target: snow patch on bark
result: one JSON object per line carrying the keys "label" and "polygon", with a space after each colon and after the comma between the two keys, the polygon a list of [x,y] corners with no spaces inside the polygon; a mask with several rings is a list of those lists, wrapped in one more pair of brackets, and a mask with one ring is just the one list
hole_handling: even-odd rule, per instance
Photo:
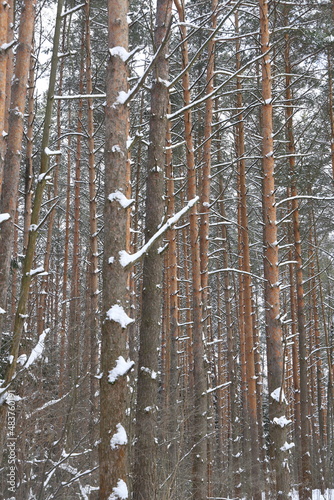
{"label": "snow patch on bark", "polygon": [[4,213],[0,214],[0,223],[1,223],[9,219],[10,218],[10,214],[8,213]]}
{"label": "snow patch on bark", "polygon": [[274,417],[273,422],[275,424],[283,428],[288,425],[293,421],[291,420],[286,418],[284,414],[283,416],[279,417]]}
{"label": "snow patch on bark", "polygon": [[116,487],[113,488],[112,493],[109,497],[108,500],[124,500],[128,499],[128,489],[126,483],[121,479],[119,479]]}
{"label": "snow patch on bark", "polygon": [[293,443],[289,443],[285,442],[283,446],[279,449],[281,449],[281,451],[285,452],[283,451],[287,451],[295,446],[295,444]]}
{"label": "snow patch on bark", "polygon": [[130,324],[134,322],[134,319],[130,318],[125,312],[122,306],[115,304],[108,310],[106,314],[108,319],[112,321],[114,321],[120,324],[122,328],[125,328]]}
{"label": "snow patch on bark", "polygon": [[129,360],[129,359],[126,361],[123,356],[119,356],[117,360],[116,361],[116,367],[109,371],[108,378],[108,382],[112,384],[120,377],[126,375],[131,369],[134,365],[134,361]]}
{"label": "snow patch on bark", "polygon": [[128,199],[121,191],[117,190],[115,192],[108,195],[108,198],[110,202],[117,201],[123,208],[127,208],[132,204],[133,204],[135,200],[133,199]]}
{"label": "snow patch on bark", "polygon": [[109,49],[110,56],[113,57],[118,57],[124,62],[126,62],[128,59],[130,55],[130,54],[124,47],[118,46],[112,47],[114,48]]}
{"label": "snow patch on bark", "polygon": [[111,450],[112,449],[116,449],[120,446],[125,445],[128,443],[127,435],[125,430],[123,426],[119,423],[116,427],[117,431],[112,437],[110,441]]}
{"label": "snow patch on bark", "polygon": [[273,399],[278,402],[282,402],[287,403],[283,389],[280,386],[271,393],[272,400]]}

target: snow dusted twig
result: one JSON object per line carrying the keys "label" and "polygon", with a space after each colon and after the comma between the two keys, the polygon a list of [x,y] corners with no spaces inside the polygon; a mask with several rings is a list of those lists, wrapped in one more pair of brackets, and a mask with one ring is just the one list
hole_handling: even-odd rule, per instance
{"label": "snow dusted twig", "polygon": [[204,394],[202,395],[211,393],[222,388],[224,388],[230,385],[231,385],[232,382],[230,381],[228,382],[227,382],[213,388],[209,389],[203,393]]}
{"label": "snow dusted twig", "polygon": [[36,345],[32,350],[30,355],[27,361],[24,366],[25,369],[29,368],[39,357],[41,357],[44,350],[45,345],[44,341],[47,334],[50,330],[49,328],[45,330],[44,330],[42,334],[39,337],[39,339]]}
{"label": "snow dusted twig", "polygon": [[42,219],[36,227],[33,225],[30,226],[30,230],[33,231],[38,231],[45,222],[53,210],[58,204],[58,200],[54,203],[43,219]]}
{"label": "snow dusted twig", "polygon": [[127,105],[139,91],[140,89],[143,85],[153,65],[154,65],[157,58],[165,46],[168,40],[169,34],[171,27],[172,17],[171,20],[167,29],[166,35],[164,39],[156,52],[152,58],[149,64],[143,74],[140,78],[135,86],[129,91],[128,96],[124,101],[124,105]]}
{"label": "snow dusted twig", "polygon": [[[209,94],[207,94],[203,97],[193,101],[189,104],[178,110],[173,113],[167,115],[168,120],[172,120],[182,115],[186,111],[191,109],[198,105],[203,103],[217,94],[225,86],[232,80],[236,77],[243,73],[245,69],[255,62],[262,59],[264,55],[265,55],[271,51],[269,49],[266,54],[262,54],[256,57],[242,66],[239,70],[236,71],[223,82],[219,85]],[[174,80],[178,81],[178,78]],[[171,86],[173,82],[169,85]]]}
{"label": "snow dusted twig", "polygon": [[68,10],[61,13],[61,18],[63,18],[79,10],[85,6],[86,4],[87,3],[83,3],[76,6],[71,9]]}
{"label": "snow dusted twig", "polygon": [[70,100],[92,98],[96,99],[101,98],[105,99],[106,98],[106,94],[104,93],[101,93],[97,94],[84,94],[64,95],[56,95],[54,96],[54,100]]}
{"label": "snow dusted twig", "polygon": [[236,272],[242,274],[246,274],[251,276],[257,279],[264,281],[266,281],[266,279],[260,276],[255,275],[255,274],[244,271],[234,268],[220,268],[222,269],[218,269],[211,271],[209,271],[208,275],[216,274],[220,272]]}
{"label": "snow dusted twig", "polygon": [[[241,0],[238,0],[227,13],[225,17],[223,18],[217,26],[206,39],[205,41],[197,51],[191,60],[188,64],[175,78],[169,85],[169,89],[173,87],[194,64],[198,59],[198,58],[202,52],[219,31],[223,25],[233,12],[237,9],[241,2]],[[177,23],[178,26],[183,26],[181,25],[187,26],[187,23],[182,23]],[[202,27],[197,27],[198,30]]]}
{"label": "snow dusted twig", "polygon": [[194,199],[190,200],[186,206],[167,221],[150,239],[140,250],[135,253],[131,255],[124,251],[120,251],[120,262],[122,266],[126,269],[133,265],[143,257],[143,256],[162,235],[169,229],[178,222],[179,219],[192,208],[199,199],[197,195]]}
{"label": "snow dusted twig", "polygon": [[297,195],[297,196],[285,198],[277,203],[276,204],[277,207],[284,203],[297,199],[309,199],[321,201],[330,201],[334,200],[334,197],[320,197],[308,195]]}

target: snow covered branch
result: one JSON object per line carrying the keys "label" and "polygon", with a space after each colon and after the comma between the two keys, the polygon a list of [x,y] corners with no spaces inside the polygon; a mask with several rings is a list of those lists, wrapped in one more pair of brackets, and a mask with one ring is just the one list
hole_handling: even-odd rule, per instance
{"label": "snow covered branch", "polygon": [[180,218],[192,208],[199,199],[197,195],[194,199],[190,200],[186,206],[167,221],[150,239],[142,248],[135,253],[131,255],[124,251],[120,251],[120,262],[122,266],[126,269],[133,265],[142,258],[144,254],[148,252],[148,251],[157,240],[169,229],[178,222]]}

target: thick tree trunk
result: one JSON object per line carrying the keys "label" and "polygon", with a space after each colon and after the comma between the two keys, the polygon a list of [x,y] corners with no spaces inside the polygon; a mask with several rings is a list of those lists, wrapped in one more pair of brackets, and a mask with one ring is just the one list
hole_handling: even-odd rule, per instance
{"label": "thick tree trunk", "polygon": [[[7,145],[6,153],[4,163],[4,174],[0,202],[0,213],[8,213],[11,217],[1,224],[0,241],[0,307],[6,311],[6,302],[8,287],[11,254],[13,246],[14,224],[15,214],[17,206],[17,197],[19,181],[23,132],[23,126],[28,79],[35,17],[35,8],[36,0],[26,0],[23,7],[20,22],[18,44],[16,50],[16,57],[15,68],[12,82],[11,101],[9,115]],[[0,315],[0,336],[2,333],[2,321],[3,315]]]}
{"label": "thick tree trunk", "polygon": [[129,114],[127,106],[118,101],[121,92],[126,93],[128,89],[128,70],[125,57],[120,56],[128,50],[128,23],[127,19],[128,7],[127,1],[108,0],[108,44],[109,49],[107,71],[107,101],[105,110],[106,116],[104,228],[102,306],[101,382],[100,387],[100,427],[99,468],[100,482],[99,499],[104,500],[111,498],[119,498],[118,491],[123,491],[123,499],[128,497],[127,433],[125,428],[128,393],[126,374],[131,368],[132,362],[127,362],[126,327],[133,321],[125,314],[128,307],[128,274],[121,265],[119,258],[119,252],[126,249],[128,234],[127,213],[128,209],[124,199],[128,189],[127,166],[127,143]]}
{"label": "thick tree trunk", "polygon": [[278,253],[274,173],[273,114],[271,87],[271,74],[268,3],[264,0],[259,0],[260,14],[260,29],[262,60],[262,147],[263,191],[262,195],[263,211],[264,270],[265,284],[265,310],[268,372],[270,434],[271,456],[272,464],[276,474],[276,499],[289,499],[290,483],[289,467],[288,460],[287,429],[285,424],[281,426],[278,422],[285,423],[284,419],[286,408],[284,392],[284,362],[282,340],[282,330],[280,320],[280,290],[278,266]]}
{"label": "thick tree trunk", "polygon": [[[136,439],[133,496],[134,500],[156,499],[158,490],[157,475],[157,439],[158,353],[161,316],[161,294],[163,258],[158,251],[158,244],[154,244],[144,257],[143,270],[142,310],[141,315],[137,394],[136,423]],[[168,89],[165,82],[168,81],[169,67],[166,57],[167,43],[159,54],[154,67],[153,81],[151,93],[151,107],[147,175],[147,182],[145,232],[145,241],[149,240],[157,231],[163,220],[164,204],[163,197],[165,193],[164,176],[166,160],[165,153],[167,133],[167,115],[169,103]],[[156,48],[160,46],[168,35],[168,29],[171,17],[172,0],[158,0],[157,4],[155,33],[154,40]]]}
{"label": "thick tree trunk", "polygon": [[7,60],[8,60],[6,47],[8,40],[8,14],[10,7],[7,2],[2,2],[0,5],[0,197],[1,195],[3,172],[3,165],[6,145],[5,140],[5,133],[6,97],[7,67]]}

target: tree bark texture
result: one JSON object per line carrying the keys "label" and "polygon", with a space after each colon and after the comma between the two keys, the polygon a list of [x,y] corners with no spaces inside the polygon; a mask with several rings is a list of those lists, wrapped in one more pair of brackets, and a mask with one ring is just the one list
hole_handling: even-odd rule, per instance
{"label": "tree bark texture", "polygon": [[[127,193],[128,186],[127,171],[127,143],[129,114],[127,106],[118,101],[121,92],[128,92],[128,70],[125,58],[119,56],[117,47],[128,51],[128,24],[127,19],[128,1],[108,0],[108,44],[109,49],[107,71],[107,101],[105,110],[106,128],[105,155],[105,192],[104,215],[103,277],[102,290],[102,328],[101,365],[102,377],[100,383],[100,424],[99,471],[100,483],[99,496],[100,500],[106,500],[110,498],[118,498],[117,493],[118,487],[128,491],[128,479],[126,413],[128,398],[127,376],[123,370],[119,376],[110,376],[122,360],[127,361],[126,328],[130,321],[127,316],[128,304],[128,294],[127,290],[128,274],[121,265],[119,258],[119,252],[126,249],[128,236],[127,209],[118,200]],[[107,315],[108,311],[121,311],[125,321],[117,321],[117,314]],[[122,437],[117,439],[119,432]]]}
{"label": "tree bark texture", "polygon": [[[1,224],[0,239],[0,307],[6,311],[6,302],[12,249],[13,245],[15,212],[17,207],[17,201],[23,132],[23,127],[30,59],[32,48],[35,14],[36,0],[26,0],[24,4],[20,20],[19,37],[16,52],[16,57],[14,73],[12,81],[11,100],[9,114],[7,146],[4,162],[4,174],[0,202],[0,213],[8,213],[11,217]],[[2,333],[2,321],[3,315],[0,315],[0,336]]]}
{"label": "tree bark texture", "polygon": [[[158,494],[157,485],[157,434],[158,361],[159,335],[161,319],[161,300],[163,256],[158,253],[158,245],[156,242],[144,257],[143,268],[142,310],[141,315],[137,392],[136,425],[136,439],[133,496],[134,500],[156,499]],[[153,80],[151,94],[151,106],[146,188],[145,242],[156,233],[163,221],[164,211],[164,199],[165,189],[164,176],[166,161],[165,153],[167,134],[167,115],[169,104],[169,96],[165,81],[168,81],[169,67],[166,57],[168,44],[164,46],[156,60],[153,70]],[[156,50],[164,43],[168,32],[171,16],[172,0],[157,0],[154,42]]]}
{"label": "tree bark texture", "polygon": [[262,58],[262,157],[263,193],[262,192],[263,220],[264,264],[265,290],[265,309],[267,352],[269,398],[270,438],[272,466],[276,474],[276,491],[277,499],[287,500],[289,496],[290,484],[288,457],[288,452],[286,448],[287,436],[287,426],[281,426],[273,419],[285,416],[286,406],[284,391],[284,361],[282,339],[282,331],[280,319],[280,290],[278,266],[278,252],[276,214],[274,167],[273,118],[269,28],[269,20],[268,3],[264,0],[259,0],[260,16],[260,34]]}

